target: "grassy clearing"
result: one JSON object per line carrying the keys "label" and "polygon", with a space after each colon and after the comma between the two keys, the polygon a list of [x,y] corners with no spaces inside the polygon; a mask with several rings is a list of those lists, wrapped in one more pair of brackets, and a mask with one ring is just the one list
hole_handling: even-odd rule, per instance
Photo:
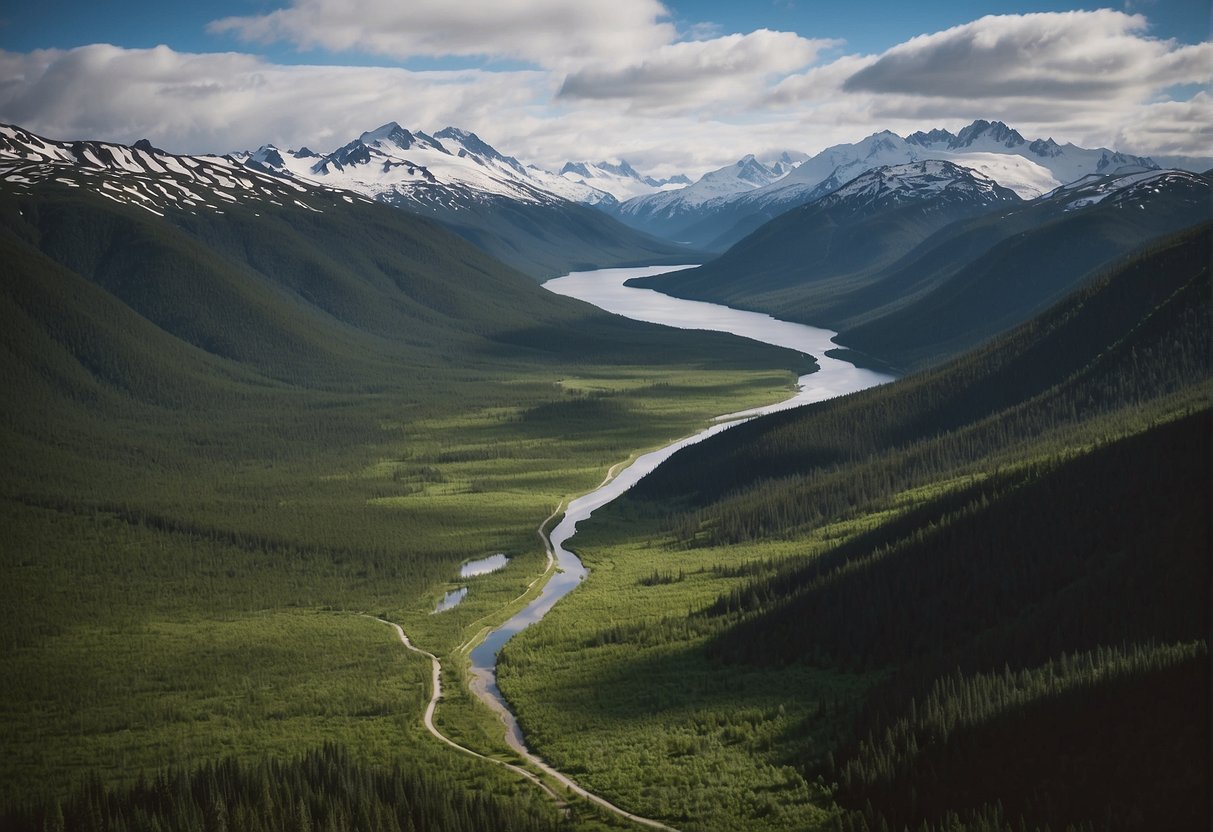
{"label": "grassy clearing", "polygon": [[[742,371],[626,367],[582,383],[542,374],[501,386],[519,401],[414,421],[380,419],[368,442],[323,450],[314,458],[209,463],[181,455],[182,464],[125,482],[110,501],[5,499],[0,618],[4,626],[4,719],[5,795],[58,793],[91,770],[117,782],[137,772],[231,755],[248,758],[301,752],[326,740],[340,741],[367,759],[390,760],[401,754],[440,762],[450,755],[419,728],[429,667],[397,645],[386,627],[355,615],[366,611],[402,622],[415,642],[443,657],[447,674],[439,722],[450,735],[487,753],[508,757],[496,719],[466,693],[457,647],[508,615],[546,566],[536,527],[563,499],[598,485],[609,466],[637,450],[691,431],[717,412],[777,399],[792,375],[768,374],[759,383]],[[458,563],[498,552],[511,556],[510,566],[494,574],[459,580]],[[471,588],[463,604],[438,616],[430,613],[439,597],[457,585]],[[505,789],[516,777],[487,775]],[[478,771],[489,768],[466,760],[456,766]],[[178,456],[166,439],[163,457]]]}
{"label": "grassy clearing", "polygon": [[524,631],[504,648],[499,682],[516,708],[529,741],[549,760],[585,785],[635,812],[660,819],[684,829],[787,829],[819,826],[836,813],[829,796],[820,783],[807,781],[793,761],[825,753],[836,741],[856,701],[877,677],[803,667],[770,670],[718,666],[703,651],[720,625],[694,614],[746,579],[747,567],[800,560],[824,547],[830,528],[818,539],[721,548],[675,549],[652,522],[614,511],[585,525],[573,542],[592,575],[549,614],[542,624]]}

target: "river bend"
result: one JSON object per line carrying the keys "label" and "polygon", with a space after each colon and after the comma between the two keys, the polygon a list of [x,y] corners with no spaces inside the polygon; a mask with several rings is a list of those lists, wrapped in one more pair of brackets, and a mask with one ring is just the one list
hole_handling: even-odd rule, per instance
{"label": "river bend", "polygon": [[850,393],[889,381],[893,377],[825,356],[825,352],[838,346],[831,341],[836,332],[775,319],[767,314],[738,310],[710,303],[674,298],[649,289],[624,286],[630,278],[670,272],[684,267],[657,266],[577,272],[545,282],[544,287],[552,292],[586,301],[602,309],[634,319],[680,328],[720,331],[787,348],[815,357],[819,370],[800,377],[796,394],[773,405],[722,415],[708,429],[641,456],[594,491],[572,500],[548,538],[558,568],[536,599],[490,634],[470,652],[474,690],[503,716],[511,744],[525,752],[525,745],[516,721],[496,683],[496,660],[501,647],[515,634],[541,618],[588,574],[579,558],[565,547],[580,521],[588,518],[592,512],[616,498],[679,450],[754,417]]}

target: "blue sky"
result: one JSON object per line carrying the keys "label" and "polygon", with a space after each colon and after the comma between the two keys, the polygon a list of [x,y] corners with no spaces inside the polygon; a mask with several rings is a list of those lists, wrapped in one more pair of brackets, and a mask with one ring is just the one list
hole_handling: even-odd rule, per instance
{"label": "blue sky", "polygon": [[[1211,12],[1208,0],[1139,0],[1133,3],[1017,2],[966,2],[962,0],[920,0],[916,2],[812,2],[808,0],[684,0],[665,4],[674,22],[685,32],[709,23],[726,32],[747,32],[762,28],[796,32],[808,37],[845,39],[849,49],[873,54],[917,35],[940,30],[985,15],[1117,8],[1148,15],[1152,36],[1196,43],[1210,38]],[[73,0],[44,0],[16,5],[0,14],[0,48],[17,51],[45,48],[69,48],[99,42],[131,47],[152,47],[163,43],[181,51],[205,52],[247,48],[236,36],[207,33],[207,24],[216,19],[265,13],[288,5],[274,0],[216,0],[212,2],[173,0],[130,0],[108,3]],[[383,64],[381,57],[321,50],[299,50],[287,44],[272,44],[254,50],[281,63]],[[423,69],[439,62],[428,60],[398,62]],[[443,63],[447,66],[472,63],[465,60]]]}
{"label": "blue sky", "polygon": [[50,135],[131,141],[143,136],[178,152],[219,152],[272,143],[330,148],[387,120],[430,131],[452,124],[474,130],[504,151],[552,168],[565,159],[627,158],[649,173],[698,172],[744,155],[787,148],[811,152],[885,128],[903,133],[938,126],[957,128],[975,118],[1001,119],[1028,135],[1140,152],[1213,155],[1210,20],[1208,0],[1137,0],[1115,3],[1017,2],[857,2],[654,0],[228,0],[208,3],[148,0],[109,3],[44,0],[0,10],[0,118]]}

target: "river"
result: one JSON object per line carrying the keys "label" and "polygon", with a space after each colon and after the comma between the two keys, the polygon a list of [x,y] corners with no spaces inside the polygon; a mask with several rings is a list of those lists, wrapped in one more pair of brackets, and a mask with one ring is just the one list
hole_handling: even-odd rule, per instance
{"label": "river", "polygon": [[563,546],[575,534],[576,524],[620,495],[681,448],[700,441],[755,416],[816,402],[890,381],[893,377],[825,356],[824,351],[838,347],[831,340],[836,332],[779,320],[762,313],[737,310],[710,303],[673,298],[649,289],[624,286],[627,279],[674,271],[682,267],[659,266],[577,272],[545,282],[544,287],[555,293],[576,298],[625,317],[682,328],[720,331],[795,350],[815,357],[820,369],[799,378],[797,394],[774,405],[721,415],[708,429],[641,456],[599,488],[570,502],[561,521],[548,536],[558,569],[534,601],[494,631],[470,652],[475,691],[502,713],[513,745],[523,749],[523,739],[517,723],[496,683],[496,659],[501,648],[513,635],[541,618],[584,579],[588,572],[578,557]]}

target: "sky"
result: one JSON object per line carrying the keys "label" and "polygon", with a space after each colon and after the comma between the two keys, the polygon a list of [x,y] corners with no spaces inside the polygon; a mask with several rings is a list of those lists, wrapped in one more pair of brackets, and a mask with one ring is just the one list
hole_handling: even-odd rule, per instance
{"label": "sky", "polygon": [[916,0],[823,3],[804,0],[455,0],[43,0],[0,6],[0,119],[54,139],[90,138],[131,143],[142,137],[173,153],[219,153],[273,145],[326,152],[388,121],[429,133],[451,125],[474,131],[505,154],[557,171],[568,160],[627,160],[644,173],[697,175],[753,152],[761,158],[789,149],[810,153],[887,128],[902,135],[939,126],[956,131],[976,118],[1003,121],[1026,136],[1145,154],[1213,156],[1213,20],[1209,0],[1123,0],[1103,3]]}

